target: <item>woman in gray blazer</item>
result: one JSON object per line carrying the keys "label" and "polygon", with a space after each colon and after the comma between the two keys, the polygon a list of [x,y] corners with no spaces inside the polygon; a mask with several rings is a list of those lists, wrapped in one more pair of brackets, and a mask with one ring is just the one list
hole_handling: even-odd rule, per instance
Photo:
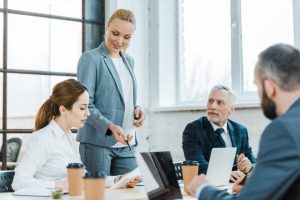
{"label": "woman in gray blazer", "polygon": [[130,10],[120,9],[115,11],[108,21],[106,28],[106,40],[97,48],[83,53],[79,61],[77,71],[78,80],[86,86],[88,90],[90,99],[89,106],[90,115],[84,127],[79,130],[77,139],[80,143],[80,152],[81,158],[88,171],[97,171],[104,172],[108,175],[115,175],[124,174],[137,167],[134,155],[135,151],[135,146],[137,145],[135,128],[142,126],[145,118],[144,112],[140,107],[136,105],[136,81],[133,69],[134,63],[132,57],[125,53],[135,29],[135,19],[134,15]]}

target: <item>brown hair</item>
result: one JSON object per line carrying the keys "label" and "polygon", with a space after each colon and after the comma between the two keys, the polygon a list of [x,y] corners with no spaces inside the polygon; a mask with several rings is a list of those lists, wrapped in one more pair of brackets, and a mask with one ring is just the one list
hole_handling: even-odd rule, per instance
{"label": "brown hair", "polygon": [[68,79],[66,80],[56,84],[53,89],[52,91],[52,95],[45,101],[38,111],[36,115],[35,122],[35,130],[38,130],[48,125],[51,120],[56,117],[60,115],[59,107],[63,105],[66,109],[71,110],[73,105],[78,99],[80,95],[87,91],[86,87],[84,86],[78,81],[74,79]]}
{"label": "brown hair", "polygon": [[117,10],[113,13],[109,19],[107,24],[109,25],[109,24],[113,19],[117,18],[121,20],[126,21],[132,23],[135,27],[136,23],[136,20],[133,12],[129,10],[123,9],[119,9]]}

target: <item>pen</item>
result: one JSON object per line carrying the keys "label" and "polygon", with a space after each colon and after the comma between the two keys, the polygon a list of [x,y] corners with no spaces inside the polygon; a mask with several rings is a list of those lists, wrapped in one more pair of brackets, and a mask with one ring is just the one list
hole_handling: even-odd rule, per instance
{"label": "pen", "polygon": [[128,141],[129,140],[125,140],[125,141],[127,144],[127,145],[131,151],[131,147]]}

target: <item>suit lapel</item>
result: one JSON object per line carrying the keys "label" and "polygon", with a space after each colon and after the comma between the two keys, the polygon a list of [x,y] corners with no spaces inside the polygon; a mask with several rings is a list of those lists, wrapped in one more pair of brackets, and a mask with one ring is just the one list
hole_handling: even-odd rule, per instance
{"label": "suit lapel", "polygon": [[[234,147],[238,147],[237,142],[238,136],[236,131],[235,131],[233,126],[229,120],[228,119],[227,126],[231,140],[233,148]],[[238,152],[239,152],[238,148],[237,151]]]}
{"label": "suit lapel", "polygon": [[112,76],[115,82],[120,95],[124,103],[123,91],[120,78],[115,67],[111,58],[106,47],[104,41],[98,48],[99,52],[104,56],[104,61]]}
{"label": "suit lapel", "polygon": [[202,120],[203,126],[207,134],[208,138],[210,142],[213,146],[214,147],[222,147],[222,145],[219,140],[211,124],[207,118],[205,117],[204,116]]}
{"label": "suit lapel", "polygon": [[113,63],[111,58],[110,57],[106,57],[105,59],[104,57],[104,60],[109,70],[112,75],[112,77],[113,77],[116,84],[119,92],[124,102],[123,91],[120,79],[115,67]]}

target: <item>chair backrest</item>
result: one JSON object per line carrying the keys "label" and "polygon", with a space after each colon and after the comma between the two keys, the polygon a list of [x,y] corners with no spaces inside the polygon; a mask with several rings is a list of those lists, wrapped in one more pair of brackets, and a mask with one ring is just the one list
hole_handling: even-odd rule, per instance
{"label": "chair backrest", "polygon": [[13,181],[14,175],[15,174],[14,170],[8,170],[4,171],[0,171],[0,192],[13,192],[12,186],[11,185]]}
{"label": "chair backrest", "polygon": [[[17,161],[20,150],[22,143],[21,139],[19,138],[11,138],[7,140],[7,162],[15,162]],[[0,155],[0,160],[2,160],[2,158],[3,146],[2,146]]]}
{"label": "chair backrest", "polygon": [[183,180],[182,173],[182,162],[175,162],[177,163],[173,163],[175,170],[177,178],[177,180]]}

